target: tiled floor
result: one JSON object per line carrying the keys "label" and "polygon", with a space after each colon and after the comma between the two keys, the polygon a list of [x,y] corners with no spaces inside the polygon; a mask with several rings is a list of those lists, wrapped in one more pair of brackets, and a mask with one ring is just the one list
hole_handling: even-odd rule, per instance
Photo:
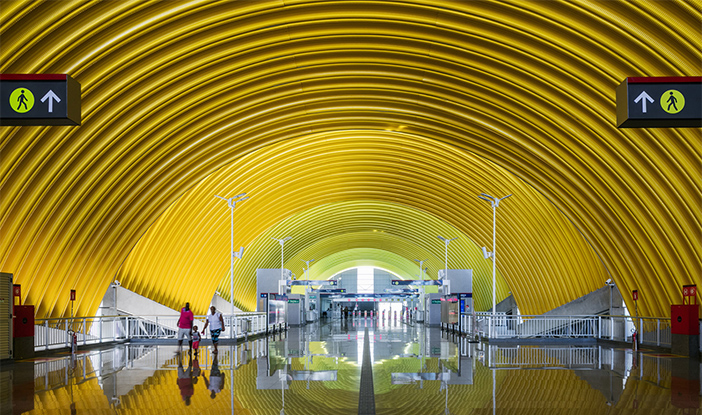
{"label": "tiled floor", "polygon": [[62,354],[2,366],[0,377],[0,414],[358,414],[365,335],[367,327],[376,414],[697,414],[700,401],[700,362],[659,352],[645,351],[634,355],[629,349],[598,346],[489,346],[446,337],[438,330],[398,323],[377,325],[369,319],[347,322],[320,323],[292,329],[287,333],[236,345],[221,345],[218,357],[205,347],[197,357],[178,351],[177,346],[134,343],[78,353],[75,358]]}

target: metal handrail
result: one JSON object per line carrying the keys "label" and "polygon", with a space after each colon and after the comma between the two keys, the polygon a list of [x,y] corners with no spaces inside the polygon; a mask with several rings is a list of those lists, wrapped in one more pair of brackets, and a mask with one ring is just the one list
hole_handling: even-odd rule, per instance
{"label": "metal handrail", "polygon": [[[111,316],[95,316],[60,318],[41,318],[35,319],[35,350],[45,350],[61,348],[70,348],[73,341],[80,345],[86,345],[143,338],[160,339],[175,338],[177,333],[177,322],[180,315],[152,315],[146,316],[115,315]],[[244,312],[233,315],[222,315],[225,322],[225,329],[220,337],[223,339],[248,338],[248,336],[267,332],[273,329],[266,324],[266,313],[250,312]],[[202,330],[206,316],[195,316],[196,325]]]}
{"label": "metal handrail", "polygon": [[637,344],[670,347],[672,338],[670,318],[642,316],[578,315],[555,316],[547,315],[507,315],[503,313],[498,313],[493,317],[492,312],[477,312],[473,313],[462,313],[461,318],[460,331],[470,336],[490,339],[561,338],[585,338],[602,339],[626,342],[633,342],[633,332],[638,332]]}

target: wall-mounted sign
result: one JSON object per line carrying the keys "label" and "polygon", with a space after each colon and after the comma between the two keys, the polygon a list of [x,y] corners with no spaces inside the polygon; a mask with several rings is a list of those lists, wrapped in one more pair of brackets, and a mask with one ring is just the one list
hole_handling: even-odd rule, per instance
{"label": "wall-mounted sign", "polygon": [[702,127],[702,77],[627,77],[616,89],[617,128],[640,127],[667,127],[671,128],[690,127]]}
{"label": "wall-mounted sign", "polygon": [[0,126],[24,126],[81,125],[81,88],[79,83],[66,74],[0,74]]}
{"label": "wall-mounted sign", "polygon": [[431,304],[441,304],[441,300],[439,299],[432,299],[431,302]]}
{"label": "wall-mounted sign", "polygon": [[288,304],[299,304],[300,302],[300,300],[298,299],[288,299]]}

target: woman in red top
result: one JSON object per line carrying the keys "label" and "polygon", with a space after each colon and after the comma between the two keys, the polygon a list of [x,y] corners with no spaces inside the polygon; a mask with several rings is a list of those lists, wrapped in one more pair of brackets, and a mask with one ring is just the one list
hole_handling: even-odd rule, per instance
{"label": "woman in red top", "polygon": [[185,306],[181,311],[180,316],[178,322],[178,332],[177,336],[178,344],[179,348],[182,347],[182,339],[187,338],[189,342],[189,347],[192,347],[192,331],[194,316],[189,306],[189,302],[187,302]]}

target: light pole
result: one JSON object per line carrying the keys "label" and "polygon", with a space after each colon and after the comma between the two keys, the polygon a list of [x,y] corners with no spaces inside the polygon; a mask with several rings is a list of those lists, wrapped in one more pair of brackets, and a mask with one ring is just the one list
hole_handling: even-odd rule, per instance
{"label": "light pole", "polygon": [[422,308],[421,306],[422,314],[422,321],[424,321],[425,305],[425,301],[424,297],[425,291],[425,286],[423,285],[424,279],[424,274],[423,263],[429,261],[427,260],[421,260],[415,259],[413,260],[419,263],[419,268],[420,276],[422,281],[421,298],[421,302]]}
{"label": "light pole", "polygon": [[241,258],[243,255],[244,247],[240,248],[239,252],[234,252],[234,210],[238,202],[241,202],[249,198],[245,193],[243,193],[228,199],[220,196],[214,195],[216,197],[226,201],[231,211],[231,247],[230,270],[230,301],[231,307],[230,312],[233,320],[234,310],[234,306],[233,302],[234,298],[234,283],[233,279],[234,263],[234,258]]}
{"label": "light pole", "polygon": [[[305,280],[309,281],[309,271],[310,263],[316,260],[314,259],[310,259],[312,260],[300,260],[306,263],[306,269],[304,270]],[[305,285],[305,295],[308,296],[311,287],[308,285]],[[321,300],[321,296],[319,299],[319,303],[320,309],[322,305]],[[306,302],[310,299],[306,298]],[[309,282],[307,282],[304,284],[309,284]]]}
{"label": "light pole", "polygon": [[488,252],[484,246],[483,249],[483,253],[486,259],[491,256],[493,261],[492,290],[492,310],[493,320],[496,313],[496,211],[500,201],[512,196],[512,194],[510,194],[501,198],[496,198],[484,193],[477,197],[483,200],[490,202],[493,209],[493,252]]}
{"label": "light pole", "polygon": [[444,278],[445,280],[448,276],[448,249],[449,243],[458,238],[450,238],[452,239],[445,238],[441,236],[437,236],[438,239],[442,240],[445,244],[445,271]]}
{"label": "light pole", "polygon": [[314,259],[310,259],[312,260],[300,260],[306,263],[305,275],[305,279],[308,280],[309,278],[308,273],[311,261],[312,262],[316,260]]}
{"label": "light pole", "polygon": [[293,238],[289,236],[281,239],[275,238],[271,238],[279,242],[281,247],[281,276],[280,280],[283,281],[284,279],[284,271],[284,243],[287,241],[292,239]]}

